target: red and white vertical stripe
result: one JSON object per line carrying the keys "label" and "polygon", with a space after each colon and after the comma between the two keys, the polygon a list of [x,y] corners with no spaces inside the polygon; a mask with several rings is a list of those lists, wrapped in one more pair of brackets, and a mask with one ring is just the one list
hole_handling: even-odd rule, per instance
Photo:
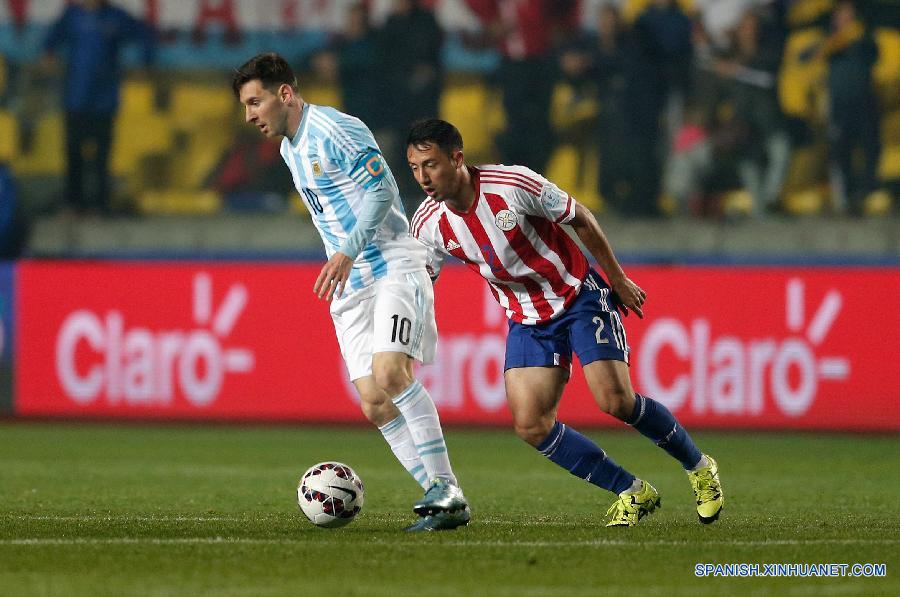
{"label": "red and white vertical stripe", "polygon": [[[571,219],[575,203],[568,195],[559,198],[550,210],[541,204],[542,192],[549,183],[524,167],[490,166],[479,171],[473,170],[477,201],[465,215],[455,212],[442,203],[431,200],[425,201],[412,219],[411,230],[414,236],[433,250],[456,256],[487,280],[496,299],[505,308],[510,319],[527,324],[541,323],[554,319],[573,301],[588,270],[588,263],[578,246],[557,222]],[[507,209],[516,219],[516,225],[511,227],[501,224]]]}

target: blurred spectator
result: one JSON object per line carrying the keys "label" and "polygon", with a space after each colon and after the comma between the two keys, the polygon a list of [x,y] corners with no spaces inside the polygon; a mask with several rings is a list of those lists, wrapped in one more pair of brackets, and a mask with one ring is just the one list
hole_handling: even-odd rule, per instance
{"label": "blurred spectator", "polygon": [[368,10],[363,2],[349,8],[344,32],[335,45],[338,63],[339,81],[341,89],[344,111],[361,119],[374,131],[383,128],[385,119],[384,108],[386,104],[382,91],[383,82],[375,74],[378,70],[376,38],[369,24]]}
{"label": "blurred spectator", "polygon": [[17,196],[17,191],[10,171],[6,164],[0,162],[0,259],[13,259],[19,256],[24,245],[27,235],[25,226],[21,219],[21,214]]}
{"label": "blurred spectator", "polygon": [[629,214],[651,216],[659,215],[659,200],[663,161],[672,138],[681,125],[684,97],[688,87],[692,53],[692,23],[674,0],[653,0],[646,10],[640,14],[633,26],[632,37],[634,57],[629,64],[629,89],[625,115],[629,141],[629,156],[638,175],[632,177],[634,187],[629,201],[622,206]]}
{"label": "blurred spectator", "polygon": [[[820,49],[819,55],[827,59],[829,67],[827,79],[829,98],[829,150],[837,175],[833,185],[837,206],[845,208],[855,214],[861,213],[864,199],[878,188],[877,171],[881,154],[879,108],[872,77],[872,70],[878,58],[878,48],[870,32],[859,19],[853,2],[843,0],[836,5],[832,18],[832,33]],[[858,151],[863,161],[858,169],[855,158]]]}
{"label": "blurred spectator", "polygon": [[226,205],[233,209],[251,211],[278,211],[284,208],[287,198],[294,189],[293,182],[289,173],[284,167],[279,144],[260,137],[256,131],[249,128],[240,128],[234,143],[223,156],[205,185],[221,194]]}
{"label": "blurred spectator", "polygon": [[[382,103],[388,112],[383,116],[391,133],[388,137],[382,134],[378,142],[385,145],[382,149],[390,165],[406,164],[406,150],[404,143],[406,132],[414,121],[437,116],[443,87],[443,71],[441,59],[443,33],[431,10],[423,7],[421,0],[394,0],[393,9],[384,24],[378,31],[379,64],[377,71],[382,83]],[[397,176],[397,182],[404,201],[413,201],[417,206],[421,191],[412,176]]]}
{"label": "blurred spectator", "polygon": [[666,163],[664,178],[664,190],[676,203],[676,209],[682,213],[703,213],[705,209],[706,183],[713,169],[713,147],[703,110],[694,106],[689,106],[685,111],[684,122],[673,140],[670,156]]}
{"label": "blurred spectator", "polygon": [[644,174],[637,171],[628,149],[631,145],[629,127],[625,118],[629,111],[630,95],[633,89],[631,84],[634,62],[633,49],[617,8],[612,4],[607,4],[602,7],[597,19],[597,36],[593,60],[594,71],[598,82],[599,108],[597,131],[600,160],[599,189],[602,197],[616,211],[627,212],[635,189],[640,186],[635,180]]}
{"label": "blurred spectator", "polygon": [[503,94],[503,105],[506,117],[506,129],[497,141],[503,163],[524,165],[538,172],[544,172],[553,144],[553,134],[550,124],[549,110],[555,79],[551,52],[556,38],[564,28],[572,28],[576,2],[569,0],[466,0],[471,9],[479,16],[489,35],[499,47],[503,60],[496,77]]}
{"label": "blurred spectator", "polygon": [[[68,4],[59,19],[51,26],[44,45],[44,65],[51,65],[59,49],[66,49],[66,68],[63,101],[65,113],[67,170],[67,199],[69,208],[78,214],[90,211],[109,212],[109,169],[108,165],[114,117],[118,108],[120,80],[119,56],[123,45],[131,40],[143,43],[143,58],[146,65],[151,63],[154,51],[153,36],[149,28],[123,10],[103,0],[80,0]],[[89,152],[93,166],[96,190],[89,196],[85,191],[84,179],[86,156]]]}
{"label": "blurred spectator", "polygon": [[753,211],[755,215],[776,207],[789,164],[790,154],[790,141],[784,126],[776,88],[777,75],[781,60],[780,46],[764,42],[760,18],[754,10],[746,12],[730,35],[730,42],[726,55],[713,61],[712,68],[721,80],[721,95],[716,99],[729,105],[742,130],[742,136],[736,148],[737,167],[742,186],[753,196]]}
{"label": "blurred spectator", "polygon": [[563,45],[560,51],[558,61],[561,77],[554,92],[551,107],[551,121],[555,130],[557,143],[571,146],[575,148],[577,162],[575,188],[582,188],[593,164],[596,143],[595,134],[599,107],[598,98],[598,86],[593,66],[593,48],[595,44],[591,36],[582,35]]}

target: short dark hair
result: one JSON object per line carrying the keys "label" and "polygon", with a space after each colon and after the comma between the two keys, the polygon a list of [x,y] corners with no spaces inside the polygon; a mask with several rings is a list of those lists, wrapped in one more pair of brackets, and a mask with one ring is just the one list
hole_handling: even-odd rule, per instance
{"label": "short dark hair", "polygon": [[240,97],[240,90],[247,82],[258,79],[266,90],[274,92],[283,84],[289,84],[294,90],[298,89],[297,79],[292,69],[285,59],[275,52],[270,52],[257,55],[246,62],[233,73],[232,82],[232,88],[236,97]]}
{"label": "short dark hair", "polygon": [[437,145],[440,150],[452,157],[454,152],[463,149],[463,140],[460,132],[452,123],[435,118],[416,121],[408,132],[406,147],[427,144]]}

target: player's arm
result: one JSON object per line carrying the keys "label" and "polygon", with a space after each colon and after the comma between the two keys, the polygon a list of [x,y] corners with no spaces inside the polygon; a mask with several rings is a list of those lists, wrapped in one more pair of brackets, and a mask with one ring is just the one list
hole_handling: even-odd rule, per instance
{"label": "player's arm", "polygon": [[388,213],[393,202],[394,195],[398,192],[396,184],[380,153],[376,150],[371,150],[358,158],[351,169],[350,176],[365,188],[365,200],[355,225],[337,251],[324,266],[319,275],[314,286],[314,291],[319,297],[330,301],[333,295],[340,297],[352,269],[352,265],[358,255],[374,237],[377,230]]}
{"label": "player's arm", "polygon": [[639,317],[643,318],[642,305],[646,297],[646,292],[629,279],[616,258],[609,242],[592,212],[580,204],[576,204],[574,217],[568,222],[572,227],[585,247],[596,260],[605,274],[613,291],[618,297],[623,313],[627,315],[628,309],[633,310]]}

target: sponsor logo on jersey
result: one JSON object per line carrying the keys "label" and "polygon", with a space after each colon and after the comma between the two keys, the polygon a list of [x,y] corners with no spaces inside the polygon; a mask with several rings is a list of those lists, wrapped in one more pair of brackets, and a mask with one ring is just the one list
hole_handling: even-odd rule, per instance
{"label": "sponsor logo on jersey", "polygon": [[311,166],[312,164],[312,169],[315,176],[320,176],[323,174],[323,170],[321,165],[319,161],[317,160],[313,160]]}
{"label": "sponsor logo on jersey", "polygon": [[495,226],[502,231],[510,231],[516,226],[517,222],[516,215],[511,210],[505,209],[498,212],[495,218]]}
{"label": "sponsor logo on jersey", "polygon": [[451,239],[447,242],[446,247],[447,251],[453,251],[459,249],[460,249],[460,245],[453,239]]}

